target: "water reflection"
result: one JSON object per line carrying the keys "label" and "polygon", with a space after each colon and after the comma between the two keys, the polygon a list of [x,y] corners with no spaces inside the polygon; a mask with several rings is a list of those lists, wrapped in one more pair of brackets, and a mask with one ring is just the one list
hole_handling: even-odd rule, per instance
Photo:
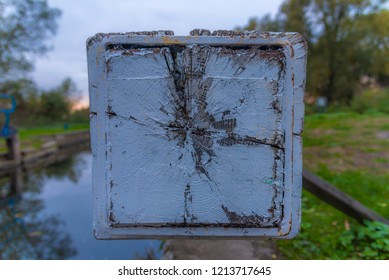
{"label": "water reflection", "polygon": [[[154,257],[160,257],[158,250],[160,241],[101,241],[95,240],[92,234],[91,170],[91,155],[87,151],[70,156],[58,156],[50,165],[37,167],[25,170],[18,168],[0,178],[0,259],[120,259],[147,258],[152,251]],[[46,165],[51,161],[47,160],[44,165]]]}

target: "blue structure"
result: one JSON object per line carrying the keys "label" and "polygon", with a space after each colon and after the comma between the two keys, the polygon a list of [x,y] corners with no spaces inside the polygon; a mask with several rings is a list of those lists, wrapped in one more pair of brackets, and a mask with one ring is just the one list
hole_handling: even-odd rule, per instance
{"label": "blue structure", "polygon": [[0,107],[0,113],[4,113],[5,115],[5,121],[3,126],[1,129],[0,133],[0,137],[9,138],[13,135],[16,134],[16,129],[13,128],[9,126],[10,118],[10,114],[14,112],[16,108],[16,101],[14,97],[6,94],[0,94],[0,98],[3,99],[10,99],[11,101],[11,108],[7,108],[1,109]]}

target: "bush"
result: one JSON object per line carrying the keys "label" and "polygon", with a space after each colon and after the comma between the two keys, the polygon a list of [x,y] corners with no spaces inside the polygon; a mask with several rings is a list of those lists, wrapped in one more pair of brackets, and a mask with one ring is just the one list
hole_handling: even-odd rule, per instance
{"label": "bush", "polygon": [[372,89],[366,90],[355,96],[351,102],[351,106],[352,110],[362,114],[369,113],[389,113],[389,87],[384,89]]}

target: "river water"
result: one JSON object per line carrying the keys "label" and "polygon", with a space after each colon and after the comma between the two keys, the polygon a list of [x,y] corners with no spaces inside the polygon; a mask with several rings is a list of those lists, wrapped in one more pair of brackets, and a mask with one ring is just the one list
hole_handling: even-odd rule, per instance
{"label": "river water", "polygon": [[92,226],[92,200],[91,163],[92,157],[89,152],[80,152],[44,168],[34,168],[34,170],[18,170],[0,179],[0,259],[130,259],[161,258],[161,241],[157,240],[96,240],[93,235]]}

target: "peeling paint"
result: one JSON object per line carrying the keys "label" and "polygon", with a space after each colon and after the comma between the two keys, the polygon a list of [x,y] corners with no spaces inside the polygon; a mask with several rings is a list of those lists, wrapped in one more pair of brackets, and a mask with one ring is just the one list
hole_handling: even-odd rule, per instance
{"label": "peeling paint", "polygon": [[185,189],[184,193],[185,209],[183,217],[183,223],[186,224],[190,223],[194,223],[198,220],[197,219],[192,213],[191,204],[192,206],[193,199],[190,188],[190,185],[188,184]]}
{"label": "peeling paint", "polygon": [[[253,213],[249,215],[242,214],[238,214],[235,212],[229,210],[226,206],[222,205],[222,208],[224,212],[231,224],[238,225],[242,225],[246,227],[252,227],[252,226],[256,227],[260,227],[264,224],[268,223],[270,219],[261,215],[259,215],[255,213]],[[272,213],[274,209],[269,209],[269,212]]]}
{"label": "peeling paint", "polygon": [[190,32],[190,36],[210,36],[211,34],[210,30],[204,29],[195,29]]}
{"label": "peeling paint", "polygon": [[[92,148],[97,155],[94,167],[94,190],[103,202],[98,205],[98,212],[108,211],[107,221],[98,219],[98,225],[102,228],[100,236],[120,237],[127,236],[171,236],[174,231],[179,235],[204,236],[278,236],[279,232],[285,232],[285,225],[289,223],[293,228],[298,227],[299,208],[298,197],[291,195],[292,191],[296,194],[301,186],[291,186],[297,173],[293,171],[293,166],[300,157],[292,151],[302,143],[293,143],[295,119],[302,120],[301,110],[294,110],[294,102],[302,102],[302,94],[295,95],[294,82],[301,84],[303,69],[297,67],[303,66],[304,43],[300,36],[294,34],[223,31],[196,29],[187,37],[176,36],[168,31],[136,32],[113,34],[98,34],[88,41],[88,63],[97,67],[96,72],[92,71],[91,98],[99,98],[98,102],[92,102],[93,122],[99,126],[90,127],[94,136],[97,127],[107,129],[105,143],[96,142]],[[98,185],[105,179],[109,187],[105,193]],[[301,60],[295,65],[294,55]],[[94,76],[103,78],[97,83]],[[100,162],[102,152],[105,159]]]}

